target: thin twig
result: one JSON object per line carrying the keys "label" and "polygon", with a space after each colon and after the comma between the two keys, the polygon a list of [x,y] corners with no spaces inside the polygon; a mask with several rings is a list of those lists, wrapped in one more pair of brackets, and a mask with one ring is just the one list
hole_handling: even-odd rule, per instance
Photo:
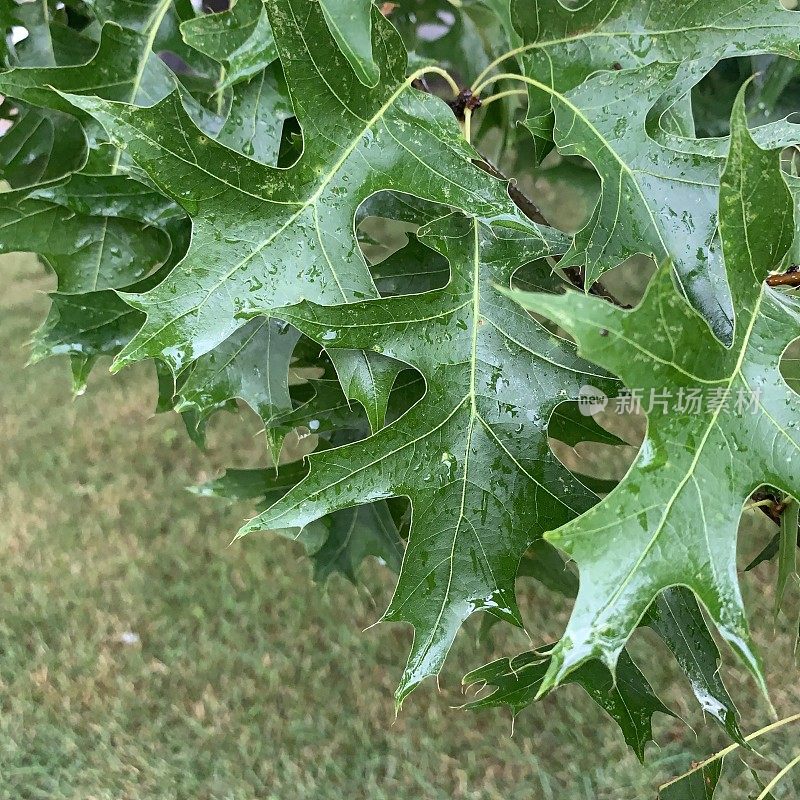
{"label": "thin twig", "polygon": [[786,497],[782,498],[775,494],[764,490],[760,490],[752,494],[751,508],[758,508],[774,522],[779,525],[782,515],[792,498]]}
{"label": "thin twig", "polygon": [[[481,153],[482,161],[476,162],[477,166],[492,176],[508,182],[508,192],[513,201],[530,219],[538,224],[550,225],[542,213],[538,206],[519,189],[514,181],[505,176],[500,169],[490,162],[488,158]],[[589,289],[589,293],[602,298],[621,308],[628,309],[632,307],[621,302],[615,297],[599,282],[595,282]],[[578,289],[585,291],[585,282],[583,271],[576,267],[569,267],[562,270],[566,278]],[[555,257],[556,262],[560,257]]]}
{"label": "thin twig", "polygon": [[[518,188],[515,181],[507,176],[483,154],[479,153],[481,160],[475,162],[476,166],[494,177],[507,182],[509,196],[514,203],[529,219],[538,224],[550,226],[538,206]],[[454,99],[448,102],[454,114],[459,121],[469,123],[472,112],[481,106],[481,99],[468,88],[457,92],[454,88]],[[589,293],[602,298],[623,309],[628,309],[632,307],[621,302],[599,283],[595,282],[588,290]],[[583,272],[577,268],[568,268],[561,271],[576,288],[586,292]],[[431,93],[430,88],[422,77],[413,82],[413,86],[419,90]],[[557,255],[553,260],[558,261]]]}
{"label": "thin twig", "polygon": [[800,270],[797,269],[797,265],[793,265],[793,267],[785,273],[767,276],[766,283],[771,287],[783,286],[796,287],[800,286]]}
{"label": "thin twig", "polygon": [[537,205],[518,188],[514,180],[510,179],[483,154],[481,152],[481,161],[476,162],[477,166],[492,176],[501,180],[508,182],[508,191],[511,198],[514,202],[530,219],[538,224],[550,225]]}

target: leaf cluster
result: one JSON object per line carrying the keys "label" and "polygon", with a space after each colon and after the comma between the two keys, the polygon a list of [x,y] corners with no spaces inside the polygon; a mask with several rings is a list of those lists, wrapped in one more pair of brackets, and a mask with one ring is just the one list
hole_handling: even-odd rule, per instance
{"label": "leaf cluster", "polygon": [[[515,713],[562,684],[578,683],[614,720],[642,759],[655,713],[670,714],[624,647],[636,628],[648,626],[675,658],[703,709],[742,744],[735,706],[722,680],[710,621],[767,691],[738,583],[737,533],[746,503],[770,512],[776,536],[756,561],[779,559],[778,606],[794,576],[800,489],[797,384],[787,352],[800,333],[800,306],[791,288],[767,285],[800,254],[800,182],[795,175],[800,95],[800,15],[769,0],[698,0],[684,9],[648,0],[594,0],[579,6],[529,0],[392,3],[346,0],[238,0],[219,13],[198,13],[188,0],[6,0],[0,9],[4,29],[0,153],[0,252],[31,251],[56,275],[50,313],[32,337],[31,360],[69,355],[77,395],[99,358],[111,357],[113,373],[140,360],[154,363],[161,412],[176,411],[199,446],[215,412],[252,408],[265,432],[262,468],[232,468],[197,494],[252,502],[255,514],[238,536],[266,530],[303,544],[321,582],[337,571],[355,583],[368,555],[398,576],[394,596],[381,619],[411,624],[415,637],[395,695],[398,705],[424,679],[438,673],[462,624],[475,612],[529,630],[536,647],[475,669],[463,680],[492,687],[470,706],[508,705]],[[624,443],[578,404],[587,389],[614,399],[627,389],[676,397],[698,389],[718,400],[697,410],[650,406],[645,439],[633,464],[619,483],[586,474],[558,454],[580,445],[620,448]],[[536,640],[550,608],[520,609],[516,588],[528,578],[575,603],[559,642]],[[633,308],[605,285],[608,271],[630,260],[658,265],[642,299]],[[587,214],[575,223],[540,187],[566,184],[578,191]],[[304,459],[283,445],[298,434],[309,446]],[[746,409],[732,399],[737,392],[755,399]]]}

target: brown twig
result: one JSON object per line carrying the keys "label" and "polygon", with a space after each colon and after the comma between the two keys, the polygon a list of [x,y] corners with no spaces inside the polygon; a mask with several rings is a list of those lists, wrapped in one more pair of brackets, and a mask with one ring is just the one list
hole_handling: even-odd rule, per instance
{"label": "brown twig", "polygon": [[800,265],[793,263],[785,273],[772,275],[768,276],[766,280],[767,284],[772,287],[781,286],[797,287],[800,286]]}
{"label": "brown twig", "polygon": [[461,122],[465,122],[465,112],[468,108],[471,112],[481,107],[482,103],[481,99],[477,96],[468,88],[463,88],[453,100],[448,102],[448,104],[456,117]]}
{"label": "brown twig", "polygon": [[[477,166],[496,178],[507,181],[509,195],[513,201],[530,219],[538,224],[550,225],[537,205],[520,190],[513,181],[506,176],[481,153],[482,161],[476,162]],[[589,288],[589,293],[602,298],[624,309],[628,309],[632,307],[622,303],[597,281]],[[585,279],[582,269],[575,267],[569,267],[562,270],[567,279],[578,289],[585,291]],[[558,255],[554,260],[559,260]]]}
{"label": "brown twig", "polygon": [[530,219],[538,224],[550,225],[537,205],[520,190],[518,188],[515,182],[504,174],[481,153],[481,161],[475,162],[478,167],[492,176],[501,180],[508,182],[508,191],[511,198],[514,202]]}
{"label": "brown twig", "polygon": [[764,501],[769,501],[765,504],[756,506],[776,524],[780,524],[782,514],[788,505],[788,500],[782,499],[774,493],[762,490],[753,493],[751,500],[755,503],[760,503]]}

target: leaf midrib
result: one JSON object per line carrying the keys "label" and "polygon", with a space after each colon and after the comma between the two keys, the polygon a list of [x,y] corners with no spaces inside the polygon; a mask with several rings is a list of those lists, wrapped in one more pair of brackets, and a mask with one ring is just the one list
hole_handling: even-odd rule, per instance
{"label": "leaf midrib", "polygon": [[[680,482],[664,507],[664,511],[655,531],[639,557],[629,570],[614,592],[596,614],[595,619],[600,617],[617,601],[648,556],[662,533],[666,521],[674,505],[687,483],[694,478],[694,473],[701,459],[706,444],[713,431],[717,426],[719,418],[725,405],[720,403],[713,413],[684,478]],[[741,375],[741,369],[749,348],[749,342],[759,314],[764,295],[763,290],[759,295],[752,312],[750,320],[742,340],[741,351],[733,370],[725,385],[728,392],[735,381]]]}
{"label": "leaf midrib", "polygon": [[[305,200],[294,203],[285,203],[285,205],[298,205],[297,211],[276,231],[272,235],[262,242],[245,258],[236,264],[210,288],[203,299],[197,304],[169,321],[139,344],[135,352],[140,351],[171,325],[186,316],[199,310],[219,288],[239,270],[247,264],[274,241],[282,233],[288,228],[311,206],[316,210],[316,205],[320,197],[355,150],[364,135],[382,119],[397,100],[420,75],[428,71],[420,68],[405,80],[378,110],[359,133],[344,150],[340,157],[322,179],[316,191]],[[139,134],[159,147],[163,147],[140,131]],[[331,265],[333,276],[341,288],[336,272]],[[265,202],[275,202],[264,198],[257,198]],[[130,359],[132,353],[128,353],[126,361]],[[242,191],[236,187],[230,186],[235,190]],[[211,174],[212,179],[220,180]],[[197,164],[192,165],[201,168]]]}

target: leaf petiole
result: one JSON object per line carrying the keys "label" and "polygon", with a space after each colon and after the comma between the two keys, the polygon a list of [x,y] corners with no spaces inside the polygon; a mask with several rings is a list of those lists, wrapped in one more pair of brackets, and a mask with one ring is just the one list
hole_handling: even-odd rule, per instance
{"label": "leaf petiole", "polygon": [[771,790],[796,766],[800,763],[800,753],[785,766],[785,767],[781,769],[775,777],[765,786],[763,791],[758,796],[755,800],[767,800],[767,798],[771,797]]}
{"label": "leaf petiole", "polygon": [[[692,774],[735,751],[741,746],[735,742],[706,759],[694,765],[690,770],[660,786],[659,792]],[[794,722],[800,720],[800,712],[772,723],[745,737],[745,742],[749,743],[754,740]],[[778,779],[784,776],[788,771],[785,767],[779,774]],[[789,769],[796,765],[797,761],[790,762]],[[774,781],[768,787],[775,786]],[[762,795],[762,800],[767,795]]]}

